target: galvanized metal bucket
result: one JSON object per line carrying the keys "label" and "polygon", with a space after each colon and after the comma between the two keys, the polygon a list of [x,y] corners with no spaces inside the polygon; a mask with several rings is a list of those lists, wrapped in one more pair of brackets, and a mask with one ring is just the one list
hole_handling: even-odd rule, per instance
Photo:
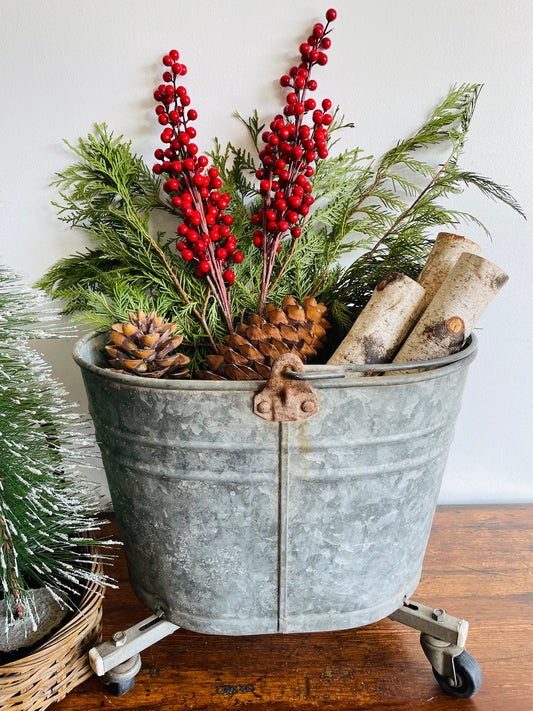
{"label": "galvanized metal bucket", "polygon": [[[413,373],[391,365],[363,369],[395,372],[369,378],[341,366],[312,366],[282,373],[285,380],[315,378],[299,402],[308,420],[269,422],[270,405],[264,403],[265,381],[232,382],[152,380],[113,373],[98,366],[105,336],[91,333],[76,344],[74,358],[81,368],[128,564],[131,584],[140,600],[154,612],[162,611],[170,622],[197,632],[233,635],[342,629],[369,624],[394,612],[417,586],[468,367],[476,353],[475,338],[458,354],[426,364],[410,364]],[[291,399],[281,395],[281,409]]]}

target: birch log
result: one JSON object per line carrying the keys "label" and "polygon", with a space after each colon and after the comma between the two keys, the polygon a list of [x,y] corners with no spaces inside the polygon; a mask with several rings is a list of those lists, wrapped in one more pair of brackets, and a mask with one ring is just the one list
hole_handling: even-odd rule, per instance
{"label": "birch log", "polygon": [[424,310],[430,303],[446,277],[453,267],[462,253],[480,254],[481,250],[480,245],[462,236],[453,233],[441,232],[437,237],[425,265],[418,278],[418,283],[425,288],[425,295],[422,309]]}
{"label": "birch log", "polygon": [[428,360],[453,353],[460,349],[472,331],[476,322],[493,298],[508,280],[508,275],[496,265],[478,255],[466,252],[461,255],[393,361],[397,363]]}
{"label": "birch log", "polygon": [[421,306],[425,290],[417,282],[405,275],[397,272],[390,272],[376,287],[369,301],[355,322],[347,335],[328,362],[330,364],[357,364],[389,362],[415,323],[421,312]]}

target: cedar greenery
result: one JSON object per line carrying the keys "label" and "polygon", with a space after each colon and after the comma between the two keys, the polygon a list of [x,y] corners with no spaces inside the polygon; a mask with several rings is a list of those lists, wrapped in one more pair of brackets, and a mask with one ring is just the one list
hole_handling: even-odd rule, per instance
{"label": "cedar greenery", "polygon": [[61,604],[72,607],[88,581],[104,584],[104,577],[90,572],[91,563],[97,552],[87,549],[96,542],[85,537],[86,532],[99,530],[97,505],[92,486],[78,477],[78,467],[86,463],[84,444],[87,440],[84,420],[67,404],[62,386],[51,377],[50,368],[28,344],[29,339],[52,335],[53,317],[47,310],[44,295],[27,287],[8,269],[0,265],[0,338],[2,342],[0,353],[0,442],[2,454],[0,473],[0,569],[2,584],[0,596],[8,601],[8,622],[33,615],[31,588],[46,587]]}
{"label": "cedar greenery", "polygon": [[[494,200],[502,201],[523,216],[523,211],[508,191],[490,179],[459,168],[460,158],[481,87],[476,83],[453,87],[424,124],[410,137],[399,142],[378,161],[355,148],[332,154],[332,148],[352,125],[336,114],[330,130],[330,157],[318,163],[313,182],[314,203],[297,240],[282,241],[269,288],[268,299],[279,306],[288,294],[300,301],[310,294],[326,304],[340,331],[346,331],[383,275],[393,269],[416,277],[432,246],[432,228],[470,222],[483,227],[477,217],[445,207],[442,201],[472,186]],[[194,277],[193,270],[175,251],[175,238],[153,228],[156,212],[174,213],[161,189],[161,182],[132,151],[131,143],[115,137],[104,124],[95,126],[95,132],[71,148],[77,155],[76,163],[58,175],[54,185],[60,190],[59,217],[73,227],[81,227],[90,234],[95,245],[59,262],[38,282],[49,294],[66,302],[64,312],[77,315],[100,330],[108,330],[114,321],[126,321],[128,310],[156,311],[164,320],[176,322],[192,360],[191,371],[202,363],[211,346],[222,341],[228,329],[219,307],[205,282]],[[236,321],[257,310],[261,285],[262,257],[252,243],[253,228],[249,219],[259,207],[260,194],[255,177],[258,161],[249,151],[217,141],[210,156],[223,181],[223,190],[232,196],[228,211],[233,217],[232,229],[245,260],[235,266],[235,283],[232,289],[232,308]],[[243,121],[256,149],[263,126],[256,111],[250,119]],[[430,156],[446,151],[444,162],[431,161]],[[358,256],[347,266],[341,266],[348,254]]]}

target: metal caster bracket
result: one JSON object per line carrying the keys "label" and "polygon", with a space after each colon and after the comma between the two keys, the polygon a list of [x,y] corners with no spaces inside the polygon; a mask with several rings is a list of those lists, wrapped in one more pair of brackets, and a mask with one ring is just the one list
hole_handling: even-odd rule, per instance
{"label": "metal caster bracket", "polygon": [[450,688],[458,684],[454,660],[465,651],[466,640],[469,627],[468,621],[448,615],[443,608],[431,608],[405,598],[403,606],[390,615],[390,619],[420,631],[420,643],[425,654],[436,673],[447,680]]}
{"label": "metal caster bracket", "polygon": [[[425,654],[431,664],[438,683],[445,692],[458,698],[469,698],[475,694],[482,682],[482,671],[475,659],[465,651],[465,646],[469,626],[467,621],[449,615],[441,608],[431,608],[405,598],[403,606],[390,615],[390,619],[420,631],[420,643]],[[141,668],[140,652],[176,631],[179,627],[165,619],[163,613],[150,617],[124,631],[117,632],[108,640],[89,650],[89,659],[91,667],[97,676],[103,677],[111,692],[118,696],[125,694],[133,687],[135,676]]]}
{"label": "metal caster bracket", "polygon": [[124,631],[116,632],[111,639],[89,650],[89,660],[91,667],[97,676],[105,676],[104,681],[111,684],[117,683],[125,686],[129,681],[134,679],[135,675],[140,670],[140,652],[176,631],[179,627],[166,620],[162,613],[150,617]]}

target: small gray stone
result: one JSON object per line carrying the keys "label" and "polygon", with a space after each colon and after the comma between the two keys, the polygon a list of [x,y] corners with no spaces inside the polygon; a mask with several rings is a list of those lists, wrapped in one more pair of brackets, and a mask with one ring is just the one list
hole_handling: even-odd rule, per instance
{"label": "small gray stone", "polygon": [[37,643],[56,627],[57,627],[69,611],[66,607],[60,605],[46,588],[31,590],[33,597],[33,615],[19,621],[11,622],[6,600],[0,600],[0,652],[12,652],[22,648],[30,647]]}

